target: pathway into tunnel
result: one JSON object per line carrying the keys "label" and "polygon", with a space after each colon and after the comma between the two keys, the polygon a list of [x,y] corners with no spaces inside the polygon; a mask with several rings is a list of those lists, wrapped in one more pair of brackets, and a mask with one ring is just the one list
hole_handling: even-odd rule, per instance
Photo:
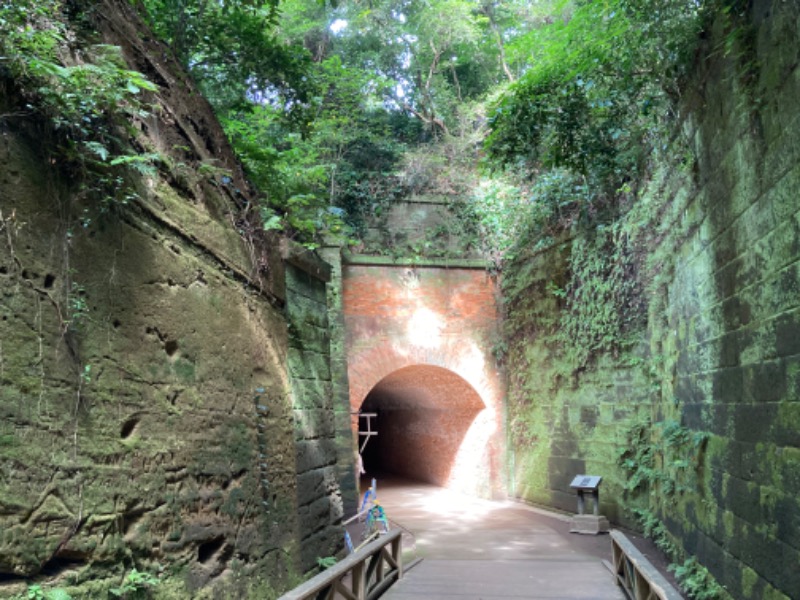
{"label": "pathway into tunnel", "polygon": [[[370,420],[370,428],[378,434],[371,436],[361,435],[362,459],[367,476],[395,475],[418,481],[465,490],[487,487],[492,476],[487,448],[487,441],[492,432],[493,419],[481,418],[487,409],[479,394],[461,377],[445,368],[429,365],[415,365],[399,369],[379,381],[367,395],[361,407],[362,415],[375,414]],[[367,419],[362,416],[360,429],[365,430]]]}
{"label": "pathway into tunnel", "polygon": [[492,501],[462,494],[444,488],[388,476],[377,482],[377,496],[393,526],[404,529],[403,548],[407,550],[406,561],[422,558],[422,562],[415,566],[382,597],[388,600],[497,600],[504,598],[606,600],[623,600],[624,596],[603,562],[612,560],[609,536],[582,536],[569,533],[569,518],[510,501]]}

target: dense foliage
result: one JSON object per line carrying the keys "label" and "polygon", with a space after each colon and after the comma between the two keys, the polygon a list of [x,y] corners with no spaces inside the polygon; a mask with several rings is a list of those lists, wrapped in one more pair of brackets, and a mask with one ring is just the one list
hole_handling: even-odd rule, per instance
{"label": "dense foliage", "polygon": [[[671,103],[677,96],[702,24],[702,5],[696,0],[515,1],[459,0],[351,2],[332,5],[304,0],[200,2],[145,0],[154,30],[169,42],[216,108],[253,181],[263,193],[266,227],[284,227],[312,246],[325,231],[342,231],[345,221],[352,236],[363,232],[365,220],[402,195],[446,192],[476,241],[495,262],[515,253],[515,248],[549,244],[560,230],[609,218],[630,201],[648,153],[662,144],[670,129]],[[481,170],[481,146],[485,147],[493,173]],[[458,173],[440,166],[442,159],[458,167]]]}
{"label": "dense foliage", "polygon": [[[285,228],[312,246],[327,232],[362,233],[365,221],[395,199],[410,194],[433,194],[450,198],[476,242],[497,262],[517,248],[547,245],[561,230],[611,216],[632,197],[648,151],[662,143],[670,127],[671,106],[702,25],[703,4],[697,0],[524,1],[456,0],[352,2],[328,4],[309,0],[142,0],[150,24],[192,74],[213,105],[261,195],[266,228]],[[52,120],[81,171],[115,163],[143,168],[156,157],[127,152],[116,131],[145,110],[140,91],[153,88],[138,74],[125,70],[115,49],[99,45],[76,50],[64,36],[63,17],[81,3],[45,2],[2,3],[3,69],[20,83],[37,110]],[[119,181],[106,175],[95,187],[119,188]],[[493,172],[481,170],[483,146]]]}
{"label": "dense foliage", "polygon": [[[284,227],[312,246],[324,232],[342,231],[345,220],[352,235],[363,231],[366,216],[375,214],[397,197],[446,188],[454,199],[471,195],[485,121],[482,105],[501,83],[514,80],[526,66],[506,56],[505,45],[529,27],[547,23],[550,3],[438,0],[430,2],[384,1],[367,5],[356,2],[335,5],[299,0],[277,2],[144,0],[152,27],[170,44],[212,102],[255,184],[263,192],[266,227]],[[467,173],[468,186],[451,189],[440,178],[423,176],[435,172],[444,148],[457,148],[461,157],[469,145],[470,157],[458,164]]]}
{"label": "dense foliage", "polygon": [[560,307],[558,322],[540,326],[552,337],[552,344],[575,372],[591,366],[602,353],[618,354],[630,346],[647,320],[646,283],[640,247],[645,221],[624,217],[636,203],[640,184],[647,182],[647,164],[668,149],[672,155],[681,154],[676,110],[685,78],[693,63],[708,6],[694,0],[607,0],[600,2],[561,2],[550,24],[520,35],[508,49],[511,56],[527,56],[527,70],[491,104],[486,149],[496,175],[514,183],[520,194],[513,207],[517,228],[504,257],[517,260],[505,277],[510,303],[524,286],[524,268],[520,265],[534,253],[557,243],[567,242],[563,277],[549,286]]}
{"label": "dense foliage", "polygon": [[126,201],[133,197],[133,192],[125,183],[125,167],[148,170],[156,156],[131,149],[124,133],[131,123],[146,116],[149,109],[142,96],[144,91],[152,91],[156,88],[139,73],[126,68],[119,48],[98,43],[85,45],[70,36],[66,21],[80,21],[82,15],[76,6],[68,6],[59,0],[0,2],[0,79],[13,86],[26,102],[12,109],[4,118],[34,117],[46,125],[45,134],[52,142],[46,148],[52,153],[51,162],[79,184],[84,195],[99,202]]}
{"label": "dense foliage", "polygon": [[613,217],[622,202],[624,207],[641,178],[646,159],[664,146],[673,129],[673,102],[679,96],[681,80],[691,63],[704,16],[698,0],[609,0],[601,2],[562,3],[562,14],[547,27],[535,30],[518,39],[512,51],[527,55],[530,67],[493,106],[486,148],[494,161],[524,178],[536,180],[548,173],[578,182],[568,200],[562,192],[537,194],[534,201],[555,207],[564,227],[568,227],[577,219],[588,216],[601,220]]}

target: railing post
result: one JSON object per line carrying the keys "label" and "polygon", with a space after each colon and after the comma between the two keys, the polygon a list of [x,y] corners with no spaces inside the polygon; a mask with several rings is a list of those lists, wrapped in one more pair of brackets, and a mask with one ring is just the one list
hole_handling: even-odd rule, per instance
{"label": "railing post", "polygon": [[619,585],[629,600],[680,600],[682,596],[649,562],[633,544],[620,531],[612,530],[611,535],[615,577]]}
{"label": "railing post", "polygon": [[[385,536],[368,543],[363,549],[356,552],[282,596],[279,600],[330,600],[338,594],[350,600],[367,600],[377,598],[402,576],[401,534],[400,530],[393,530]],[[347,584],[344,580],[349,573],[350,578]]]}
{"label": "railing post", "polygon": [[403,578],[403,573],[402,550],[402,534],[394,539],[391,543],[391,550],[392,556],[397,566],[397,570],[398,574],[397,576],[398,580]]}
{"label": "railing post", "polygon": [[383,547],[376,555],[377,563],[375,571],[375,580],[376,584],[380,582],[384,579],[385,567],[385,560],[384,556],[387,548]]}
{"label": "railing post", "polygon": [[366,561],[362,561],[353,567],[352,572],[352,590],[356,600],[366,600],[366,583],[365,579],[366,569],[365,571]]}

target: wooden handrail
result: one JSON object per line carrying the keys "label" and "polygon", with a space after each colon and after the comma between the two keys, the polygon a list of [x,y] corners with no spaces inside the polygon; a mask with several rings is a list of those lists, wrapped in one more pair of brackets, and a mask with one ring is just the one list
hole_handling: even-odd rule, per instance
{"label": "wooden handrail", "polygon": [[393,530],[329,568],[279,598],[279,600],[304,600],[308,599],[329,600],[340,598],[347,600],[375,600],[389,587],[403,576],[402,551],[402,530]]}
{"label": "wooden handrail", "polygon": [[611,534],[614,572],[617,582],[630,600],[682,600],[683,596],[666,580],[628,539],[624,534],[617,530],[612,530]]}

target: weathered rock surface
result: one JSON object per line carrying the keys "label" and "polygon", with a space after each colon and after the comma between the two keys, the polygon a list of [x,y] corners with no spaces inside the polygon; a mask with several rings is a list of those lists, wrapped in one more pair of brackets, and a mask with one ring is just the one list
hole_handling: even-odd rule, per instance
{"label": "weathered rock surface", "polygon": [[[311,334],[303,322],[293,340],[316,336],[313,373],[299,363],[290,374],[290,340],[287,326],[285,274],[278,247],[261,238],[245,210],[252,198],[213,113],[163,47],[151,40],[128,2],[101,2],[97,22],[106,42],[122,46],[127,62],[160,86],[154,116],[141,123],[137,142],[168,158],[157,175],[135,181],[139,200],[111,208],[83,203],[63,175],[46,161],[37,124],[21,119],[0,120],[0,596],[36,578],[74,587],[87,597],[95,597],[132,567],[161,574],[174,597],[190,597],[221,582],[229,592],[256,590],[264,598],[285,588],[293,576],[313,566],[315,557],[333,554],[341,546],[339,489],[330,471],[337,457],[298,464],[327,448],[321,438],[334,438],[324,405],[297,414],[315,427],[304,437],[319,444],[315,452],[298,451],[292,384],[294,378],[324,391],[330,380],[324,280],[305,274],[321,292],[322,303],[308,309],[322,321]],[[15,106],[13,88],[5,86],[0,107]],[[298,521],[298,498],[308,514]]]}

